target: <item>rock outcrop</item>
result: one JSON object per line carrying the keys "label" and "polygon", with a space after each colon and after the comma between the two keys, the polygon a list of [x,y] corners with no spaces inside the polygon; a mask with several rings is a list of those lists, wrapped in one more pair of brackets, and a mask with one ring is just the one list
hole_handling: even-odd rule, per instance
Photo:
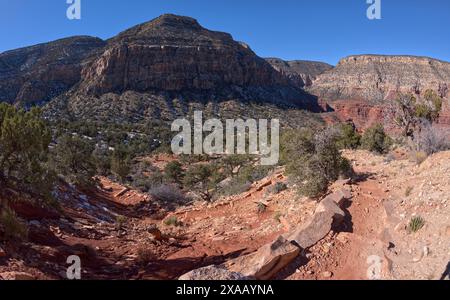
{"label": "rock outcrop", "polygon": [[233,40],[230,34],[203,29],[195,19],[171,15],[164,15],[152,21],[136,26],[120,34],[116,37],[108,41],[108,45],[100,56],[91,65],[84,69],[81,90],[98,96],[106,93],[113,92],[119,93],[128,90],[144,92],[150,90],[180,91],[185,90],[208,90],[219,89],[226,85],[244,87],[256,86],[263,87],[286,86],[287,82],[285,78],[271,68],[269,64],[255,55],[251,49]]}
{"label": "rock outcrop", "polygon": [[314,94],[325,100],[352,99],[364,100],[373,103],[379,103],[393,98],[397,92],[410,92],[416,94],[423,94],[427,89],[431,89],[437,92],[443,97],[449,96],[450,78],[450,63],[426,57],[404,56],[359,55],[357,56],[350,56],[342,59],[334,69],[319,76],[310,88],[309,91]]}
{"label": "rock outcrop", "polygon": [[240,279],[244,278],[248,279],[267,280],[274,278],[278,272],[290,264],[302,251],[310,248],[323,239],[332,230],[333,226],[339,225],[345,217],[345,213],[342,209],[344,202],[352,197],[351,191],[346,188],[342,188],[324,198],[317,207],[312,220],[305,226],[301,226],[279,237],[272,242],[263,246],[253,253],[230,260],[218,266],[211,266],[191,271],[180,277],[179,280],[209,280],[232,279],[236,277]]}
{"label": "rock outcrop", "polygon": [[299,60],[289,61],[285,61],[278,58],[267,58],[266,61],[270,63],[275,69],[283,74],[288,77],[291,82],[296,86],[302,88],[311,86],[314,80],[320,75],[334,68],[333,66],[326,63],[320,62]]}
{"label": "rock outcrop", "polygon": [[243,274],[250,278],[254,278],[258,280],[268,280],[272,278],[283,268],[293,261],[300,253],[301,249],[282,236],[280,236],[273,242],[265,245],[256,252],[246,256],[241,257],[224,264],[225,267],[231,271]]}
{"label": "rock outcrop", "polygon": [[218,266],[208,266],[203,268],[197,269],[185,274],[178,279],[184,281],[197,280],[246,280],[247,278],[242,274],[230,271],[222,267]]}
{"label": "rock outcrop", "polygon": [[[253,52],[248,45],[233,40],[231,34],[208,30],[202,27],[195,19],[168,14],[127,30],[106,41],[91,37],[74,37],[11,51],[0,54],[0,101],[23,105],[42,104],[48,103],[45,110],[46,117],[65,117],[98,119],[100,115],[111,121],[121,117],[131,122],[149,117],[160,118],[161,107],[167,108],[172,116],[177,113],[185,116],[192,103],[213,104],[234,101],[238,103],[268,103],[284,108],[321,109],[316,106],[316,99],[294,84],[291,80]],[[223,108],[216,108],[216,114],[222,112]]]}
{"label": "rock outcrop", "polygon": [[40,104],[64,93],[81,80],[81,71],[85,64],[94,53],[105,45],[105,42],[97,38],[84,36],[78,36],[47,43],[5,52],[0,54],[0,102],[4,102],[27,105],[36,104]]}
{"label": "rock outcrop", "polygon": [[[384,122],[384,115],[383,110],[387,102],[394,100],[399,93],[414,93],[419,99],[427,89],[431,89],[444,98],[443,109],[438,123],[444,127],[450,127],[450,63],[426,57],[400,56],[363,55],[350,56],[341,60],[335,68],[320,75],[307,90],[318,97],[320,103],[324,103],[335,111],[335,117],[341,121],[352,120],[358,128],[363,130],[375,124]],[[325,116],[325,119],[330,119],[330,116]]]}
{"label": "rock outcrop", "polygon": [[[305,108],[314,109],[316,99],[291,83],[287,77],[273,68],[269,63],[255,54],[247,45],[234,41],[231,34],[204,29],[195,19],[174,15],[164,15],[151,21],[131,28],[110,39],[100,53],[82,69],[82,79],[78,85],[64,96],[54,100],[48,109],[53,112],[59,111],[77,118],[97,117],[104,114],[111,119],[124,116],[138,118],[144,116],[156,117],[156,111],[167,105],[169,110],[176,111],[179,106],[183,107],[177,112],[185,115],[189,105],[193,103],[221,103],[231,100],[236,100],[241,103],[255,102],[260,103],[268,103],[291,108]],[[127,108],[121,107],[116,109],[111,106],[129,104]],[[130,103],[133,111],[128,112]],[[218,108],[218,114],[223,110]]]}

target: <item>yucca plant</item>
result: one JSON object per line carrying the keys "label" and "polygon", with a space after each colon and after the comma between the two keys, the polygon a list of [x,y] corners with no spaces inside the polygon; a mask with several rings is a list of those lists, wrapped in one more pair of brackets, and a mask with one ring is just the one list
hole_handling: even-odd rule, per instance
{"label": "yucca plant", "polygon": [[422,217],[418,216],[416,216],[412,218],[409,224],[408,229],[410,233],[414,233],[417,232],[424,227],[425,223],[425,221]]}

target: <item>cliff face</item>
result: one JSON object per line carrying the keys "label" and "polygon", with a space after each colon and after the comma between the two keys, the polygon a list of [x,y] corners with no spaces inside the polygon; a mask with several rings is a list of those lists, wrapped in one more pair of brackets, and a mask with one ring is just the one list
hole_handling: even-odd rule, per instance
{"label": "cliff face", "polygon": [[102,55],[83,71],[82,91],[95,95],[100,95],[109,92],[122,92],[128,90],[140,91],[157,90],[173,91],[192,90],[210,90],[219,89],[224,86],[231,85],[242,87],[253,86],[268,87],[288,85],[287,80],[262,59],[258,57],[248,48],[239,43],[235,42],[229,34],[210,31],[201,27],[196,20],[190,18],[171,15],[164,15],[150,22],[132,28],[111,39]]}
{"label": "cliff face", "polygon": [[0,54],[0,102],[6,102],[25,105],[38,104],[49,100],[63,93],[68,90],[81,79],[81,71],[85,62],[99,49],[105,45],[105,42],[97,38],[80,36],[64,39],[44,44],[28,47],[6,52]]}
{"label": "cliff face", "polygon": [[[316,99],[297,86],[293,85],[287,77],[276,70],[267,62],[258,56],[247,46],[234,40],[229,34],[207,30],[192,18],[173,15],[164,15],[151,21],[134,27],[107,41],[107,45],[82,70],[82,80],[63,97],[55,99],[47,108],[54,116],[58,110],[77,118],[96,117],[100,114],[112,118],[128,116],[134,119],[154,116],[155,107],[167,107],[178,113],[182,112],[175,106],[180,105],[187,109],[195,102],[206,104],[210,102],[219,103],[231,100],[243,103],[252,102],[275,104],[286,107],[318,109],[315,103]],[[107,108],[120,107],[116,110]]]}
{"label": "cliff face", "polygon": [[350,99],[358,99],[368,101],[371,103],[381,103],[385,100],[395,97],[396,92],[411,92],[417,94],[421,94],[428,89],[432,89],[436,91],[443,97],[447,97],[449,92],[450,82],[450,63],[424,57],[402,56],[393,56],[362,55],[358,56],[352,56],[342,59],[334,69],[319,76],[309,89],[310,92],[325,100]]}
{"label": "cliff face", "polygon": [[383,122],[383,106],[389,101],[394,100],[398,93],[412,93],[419,97],[428,89],[432,89],[444,98],[443,109],[439,122],[442,126],[450,127],[450,63],[425,57],[403,56],[360,55],[343,58],[335,68],[319,76],[307,90],[311,93],[319,97],[320,101],[327,103],[335,110],[335,114],[342,120],[352,119],[360,128],[366,128],[371,125]]}
{"label": "cliff face", "polygon": [[311,86],[314,80],[320,75],[327,71],[333,69],[333,66],[326,63],[321,62],[309,61],[298,60],[292,61],[286,61],[276,58],[267,58],[266,61],[270,63],[275,69],[283,74],[288,77],[291,82],[296,86],[302,88],[306,87]]}

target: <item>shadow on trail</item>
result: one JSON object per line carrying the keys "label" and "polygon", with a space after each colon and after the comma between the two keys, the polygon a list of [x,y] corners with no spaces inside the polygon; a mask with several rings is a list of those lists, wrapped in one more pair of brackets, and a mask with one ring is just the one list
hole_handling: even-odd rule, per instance
{"label": "shadow on trail", "polygon": [[450,278],[450,261],[447,265],[445,270],[440,279],[440,280],[444,280],[448,277],[449,280]]}

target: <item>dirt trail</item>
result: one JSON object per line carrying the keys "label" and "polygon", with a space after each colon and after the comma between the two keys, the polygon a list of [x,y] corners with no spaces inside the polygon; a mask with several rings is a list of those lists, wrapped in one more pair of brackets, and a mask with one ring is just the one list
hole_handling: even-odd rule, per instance
{"label": "dirt trail", "polygon": [[[301,280],[306,279],[334,279],[357,280],[368,279],[368,273],[369,267],[379,260],[374,257],[380,257],[381,269],[385,268],[387,261],[384,257],[383,251],[385,244],[382,240],[383,234],[385,214],[383,206],[383,202],[387,195],[387,189],[377,175],[364,173],[365,169],[356,167],[355,171],[359,174],[359,179],[351,185],[353,199],[346,202],[344,209],[347,215],[343,223],[332,231],[328,236],[299,257],[293,265],[289,267],[280,274],[279,279]],[[371,257],[370,265],[368,261]]]}
{"label": "dirt trail", "polygon": [[[64,279],[67,256],[75,254],[83,258],[83,279],[175,279],[190,270],[227,261],[254,251],[278,236],[310,221],[317,206],[315,201],[299,197],[292,187],[275,195],[269,188],[279,182],[287,182],[282,169],[270,176],[256,183],[245,193],[220,199],[213,203],[199,203],[170,212],[164,209],[147,195],[126,189],[121,185],[102,178],[103,188],[81,192],[69,186],[61,186],[59,194],[63,209],[62,214],[55,218],[26,207],[21,208],[30,229],[29,242],[22,244],[1,244],[4,253],[0,260],[0,272],[25,272],[38,279]],[[450,224],[449,203],[450,177],[450,152],[435,155],[419,166],[411,162],[403,155],[389,159],[362,151],[350,151],[345,155],[351,160],[358,177],[349,185],[353,196],[343,207],[347,217],[322,240],[299,256],[293,263],[279,273],[276,279],[366,279],[370,278],[393,279],[439,279],[449,267]],[[417,215],[425,217],[425,227],[413,235],[406,230],[411,217]],[[168,226],[162,221],[169,216],[176,216],[181,226]],[[156,225],[163,235],[163,240],[156,240],[150,229]],[[343,188],[342,182],[331,187],[332,192]],[[117,226],[119,216],[126,217],[121,226]],[[264,203],[266,209],[260,212],[258,203]]]}

